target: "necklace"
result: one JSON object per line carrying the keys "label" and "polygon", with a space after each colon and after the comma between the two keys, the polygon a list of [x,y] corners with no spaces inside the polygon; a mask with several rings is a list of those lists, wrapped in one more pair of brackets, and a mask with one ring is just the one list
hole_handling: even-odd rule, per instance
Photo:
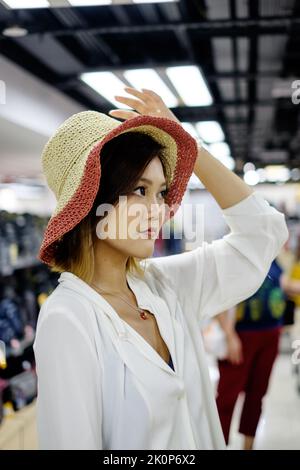
{"label": "necklace", "polygon": [[[130,306],[130,307],[139,312],[139,315],[141,319],[146,320],[149,318],[147,314],[143,309],[134,307],[134,306],[121,296],[119,295],[115,295],[118,297]],[[95,284],[91,284],[100,294],[102,290],[102,293],[106,293],[102,289],[97,287]],[[112,295],[114,295],[108,292],[106,292],[107,294]]]}

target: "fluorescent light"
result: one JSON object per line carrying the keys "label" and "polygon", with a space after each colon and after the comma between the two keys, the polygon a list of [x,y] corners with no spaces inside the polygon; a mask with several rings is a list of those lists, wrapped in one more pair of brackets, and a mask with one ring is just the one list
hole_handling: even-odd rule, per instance
{"label": "fluorescent light", "polygon": [[[122,0],[68,0],[69,5],[75,7],[80,6],[96,6],[116,4],[149,3],[159,3],[174,2],[178,2],[179,0]],[[68,5],[64,0],[60,2],[58,1],[52,5],[49,4],[49,0],[2,0],[4,4],[8,7],[12,9],[20,9],[39,8],[60,7],[67,7]]]}
{"label": "fluorescent light", "polygon": [[88,6],[99,5],[97,6],[105,5],[109,5],[113,2],[110,0],[68,0],[69,3],[73,6]]}
{"label": "fluorescent light", "polygon": [[213,104],[213,99],[203,77],[199,68],[195,66],[180,66],[176,67],[170,67],[166,68],[166,73],[184,102],[188,106],[207,106]]}
{"label": "fluorescent light", "polygon": [[293,168],[291,171],[291,179],[294,181],[298,181],[300,178],[300,170],[297,168]]}
{"label": "fluorescent light", "polygon": [[265,182],[267,179],[265,170],[262,168],[260,168],[256,170],[256,174],[257,173],[259,177],[259,181],[261,182]]}
{"label": "fluorescent light", "polygon": [[177,2],[180,0],[132,0],[132,2],[129,0],[68,0],[71,5],[74,6],[79,6],[100,5],[106,5],[114,3],[115,4],[126,4],[135,3],[137,4],[142,3],[160,3],[173,2]]}
{"label": "fluorescent light", "polygon": [[3,0],[4,3],[9,7],[13,9],[20,9],[39,8],[45,8],[50,7],[48,0]]}
{"label": "fluorescent light", "polygon": [[192,124],[188,122],[181,122],[182,127],[193,137],[195,138],[199,138],[199,136],[193,124]]}
{"label": "fluorescent light", "polygon": [[68,0],[71,5],[74,6],[79,6],[100,5],[106,5],[114,3],[115,4],[128,4],[135,3],[139,4],[140,3],[160,3],[173,2],[177,2],[180,0],[132,0],[132,2],[129,0]]}
{"label": "fluorescent light", "polygon": [[250,170],[245,173],[243,178],[246,184],[253,186],[259,183],[260,181],[260,177],[256,170]]}
{"label": "fluorescent light", "polygon": [[15,25],[4,29],[2,32],[3,35],[9,37],[15,38],[22,37],[26,36],[28,34],[28,30],[17,25]]}
{"label": "fluorescent light", "polygon": [[156,71],[150,68],[145,68],[143,69],[138,69],[128,70],[124,72],[124,76],[133,87],[138,89],[145,88],[152,90],[160,96],[168,107],[174,107],[178,105],[178,100],[170,90],[165,83],[160,77]]}
{"label": "fluorescent light", "polygon": [[135,3],[137,4],[146,3],[160,3],[173,2],[177,2],[180,0],[132,0],[134,4]]}
{"label": "fluorescent light", "polygon": [[255,165],[251,162],[248,162],[244,164],[243,169],[244,173],[246,173],[248,171],[252,170],[256,170],[256,169]]}
{"label": "fluorescent light", "polygon": [[8,189],[0,189],[0,207],[3,211],[4,210],[11,212],[14,212],[17,208],[17,198],[14,190],[12,189],[6,188]]}
{"label": "fluorescent light", "polygon": [[200,122],[196,123],[196,128],[199,134],[199,135],[205,142],[210,143],[214,143],[218,142],[223,141],[225,137],[222,129],[219,123],[215,121],[202,121],[204,122]]}
{"label": "fluorescent light", "polygon": [[83,81],[106,99],[119,108],[126,109],[133,109],[128,106],[114,99],[114,95],[128,96],[124,89],[126,86],[114,73],[110,72],[92,72],[90,73],[83,73],[80,77]]}
{"label": "fluorescent light", "polygon": [[272,182],[285,182],[289,180],[290,178],[290,169],[283,165],[267,165],[269,166],[265,166],[265,169],[267,181]]}
{"label": "fluorescent light", "polygon": [[227,143],[225,142],[218,142],[220,143],[215,143],[208,145],[209,151],[214,157],[219,158],[226,157],[230,155],[230,149]]}

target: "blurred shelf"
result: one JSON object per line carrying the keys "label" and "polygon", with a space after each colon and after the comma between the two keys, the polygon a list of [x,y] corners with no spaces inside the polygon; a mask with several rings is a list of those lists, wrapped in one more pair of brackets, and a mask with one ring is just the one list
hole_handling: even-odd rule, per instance
{"label": "blurred shelf", "polygon": [[20,258],[14,265],[5,267],[5,268],[0,269],[0,276],[4,277],[12,275],[16,270],[34,267],[42,264],[41,263],[40,261],[34,257],[23,257],[25,258]]}

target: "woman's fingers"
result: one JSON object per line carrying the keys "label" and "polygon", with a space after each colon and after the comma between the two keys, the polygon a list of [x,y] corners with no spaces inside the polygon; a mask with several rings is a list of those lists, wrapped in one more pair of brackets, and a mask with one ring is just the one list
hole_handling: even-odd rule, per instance
{"label": "woman's fingers", "polygon": [[133,98],[115,95],[115,99],[121,103],[125,104],[133,109],[132,111],[118,110],[114,110],[108,113],[116,117],[120,117],[123,119],[129,119],[138,115],[142,115],[149,116],[165,118],[181,124],[179,120],[176,117],[165,104],[161,97],[151,90],[142,88],[142,91],[140,91],[130,87],[124,87],[125,91],[133,95],[139,99],[133,99]]}
{"label": "woman's fingers", "polygon": [[[152,100],[152,96],[148,93],[142,92],[134,88],[130,87],[126,87],[125,90],[127,92],[133,95],[146,103],[147,103]],[[143,88],[142,90],[144,90]]]}
{"label": "woman's fingers", "polygon": [[152,90],[142,88],[142,90],[144,94],[147,98],[152,100],[156,102],[163,102],[162,98],[156,93]]}
{"label": "woman's fingers", "polygon": [[153,91],[151,90],[142,88],[142,92],[133,88],[128,87],[130,88],[124,88],[127,92],[132,94],[138,98],[143,102],[146,104],[144,105],[150,109],[165,108],[166,108],[166,106],[161,97]]}
{"label": "woman's fingers", "polygon": [[128,110],[129,111],[117,109],[115,110],[110,110],[108,114],[110,114],[112,117],[124,119],[129,119],[138,116],[140,116],[140,114],[136,112]]}
{"label": "woman's fingers", "polygon": [[115,99],[131,107],[136,110],[141,114],[146,113],[147,109],[143,103],[141,101],[130,98],[125,97],[121,96],[115,96]]}

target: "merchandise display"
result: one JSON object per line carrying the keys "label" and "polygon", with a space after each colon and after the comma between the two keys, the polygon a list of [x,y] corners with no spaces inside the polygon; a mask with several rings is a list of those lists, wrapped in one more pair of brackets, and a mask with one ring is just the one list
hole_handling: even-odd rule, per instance
{"label": "merchandise display", "polygon": [[1,258],[0,281],[0,333],[1,347],[5,346],[5,361],[0,366],[0,413],[1,421],[5,413],[6,405],[10,403],[15,411],[22,408],[36,398],[37,391],[35,367],[35,362],[32,347],[34,339],[39,310],[42,304],[57,285],[57,275],[51,272],[37,260],[36,254],[47,218],[38,217],[27,213],[23,215],[1,211],[0,216],[1,220],[0,231]]}

